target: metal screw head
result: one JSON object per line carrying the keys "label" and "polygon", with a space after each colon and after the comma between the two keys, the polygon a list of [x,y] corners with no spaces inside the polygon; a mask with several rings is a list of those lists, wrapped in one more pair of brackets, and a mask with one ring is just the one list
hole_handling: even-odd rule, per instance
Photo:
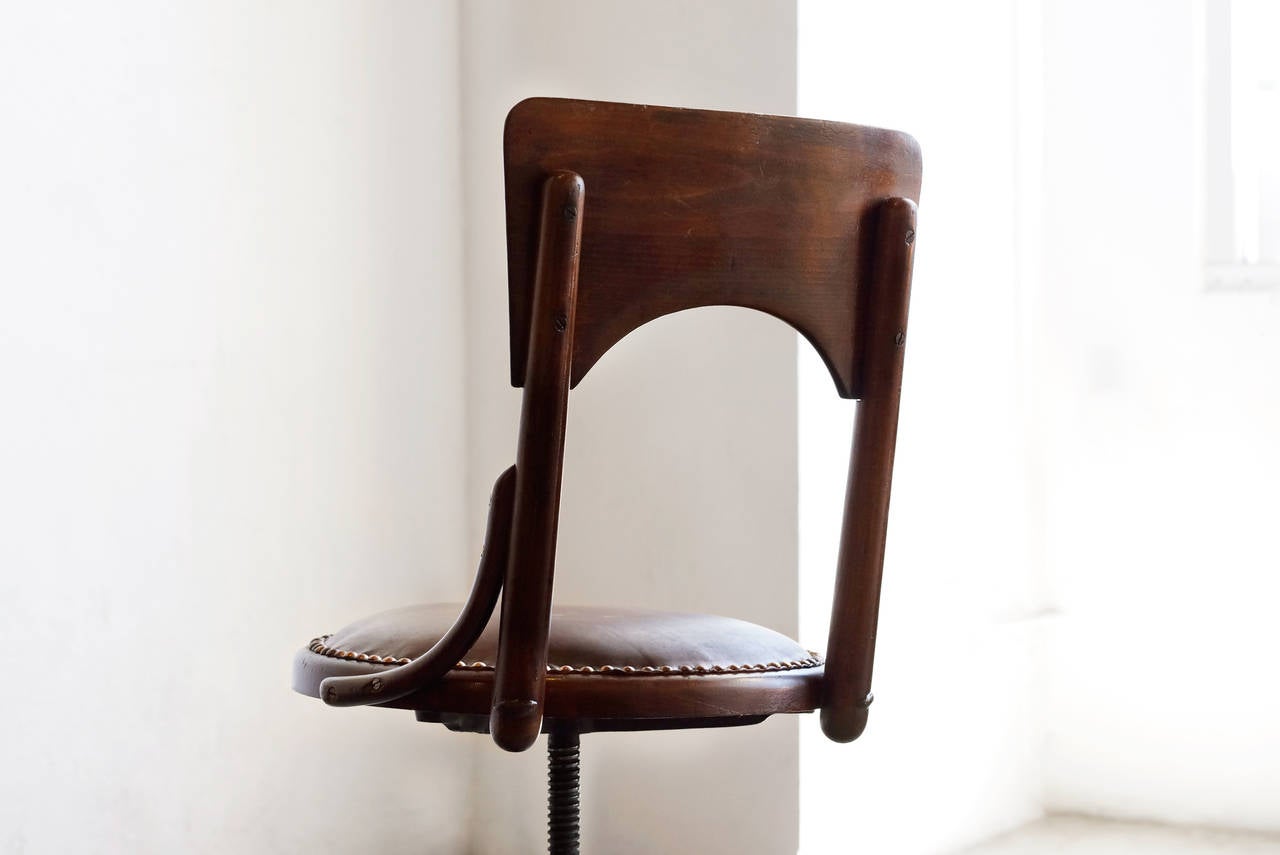
{"label": "metal screw head", "polygon": [[575,206],[571,204],[565,204],[562,209],[562,215],[567,222],[576,219],[577,214],[577,210]]}
{"label": "metal screw head", "polygon": [[367,688],[370,693],[373,694],[379,693],[383,688],[383,681],[379,678],[374,678],[368,683]]}
{"label": "metal screw head", "polygon": [[895,337],[895,344],[898,346],[902,346],[905,342],[905,331],[899,331]]}
{"label": "metal screw head", "polygon": [[556,332],[564,332],[567,328],[567,317],[563,314],[559,314],[554,318],[553,325]]}
{"label": "metal screw head", "polygon": [[906,232],[905,239],[905,244],[910,245],[914,242],[915,236],[915,231],[910,229]]}

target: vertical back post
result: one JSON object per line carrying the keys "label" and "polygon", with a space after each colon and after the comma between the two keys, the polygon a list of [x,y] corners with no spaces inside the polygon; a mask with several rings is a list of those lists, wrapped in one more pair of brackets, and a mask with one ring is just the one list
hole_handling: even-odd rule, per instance
{"label": "vertical back post", "polygon": [[862,331],[861,391],[853,442],[827,652],[821,722],[824,733],[835,742],[849,742],[859,737],[867,723],[882,573],[900,397],[916,219],[916,204],[905,198],[889,198],[875,207],[875,235],[865,319]]}
{"label": "vertical back post", "polygon": [[583,179],[571,171],[556,171],[544,182],[533,305],[516,464],[516,490],[512,537],[502,603],[499,643],[490,725],[493,741],[506,750],[523,751],[535,743],[541,727],[567,407],[573,346],[574,325],[582,227]]}

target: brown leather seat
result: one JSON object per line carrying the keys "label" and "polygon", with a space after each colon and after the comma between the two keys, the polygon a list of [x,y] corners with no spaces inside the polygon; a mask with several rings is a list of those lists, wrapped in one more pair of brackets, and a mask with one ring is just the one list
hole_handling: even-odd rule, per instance
{"label": "brown leather seat", "polygon": [[[712,615],[595,607],[553,607],[548,650],[547,716],[557,717],[557,688],[573,680],[576,713],[581,717],[584,689],[594,718],[634,718],[634,702],[627,708],[621,703],[623,692],[633,698],[637,680],[652,684],[655,705],[645,710],[646,718],[709,717],[724,709],[723,692],[737,688],[734,715],[762,716],[780,712],[802,712],[817,709],[823,668],[820,658],[784,635],[749,622]],[[334,633],[318,637],[296,655],[293,672],[294,690],[320,698],[320,683],[327,677],[368,674],[406,663],[430,649],[452,625],[462,606],[451,604],[428,604],[390,610],[355,622]],[[420,717],[445,721],[451,716],[488,716],[500,622],[492,620],[468,653],[434,689],[405,697],[389,705],[420,710]],[[777,677],[791,677],[780,686]],[[718,702],[707,706],[713,693]]]}

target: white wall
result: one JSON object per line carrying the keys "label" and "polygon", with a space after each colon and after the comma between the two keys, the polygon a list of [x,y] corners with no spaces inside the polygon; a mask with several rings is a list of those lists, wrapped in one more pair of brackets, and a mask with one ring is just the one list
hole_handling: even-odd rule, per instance
{"label": "white wall", "polygon": [[413,599],[460,596],[476,550],[465,539],[462,335],[456,10],[453,4],[231,3],[188,5],[129,2],[8,5],[0,35],[0,318],[0,588],[7,655],[0,719],[0,851],[8,853],[371,852],[461,852],[468,746],[402,712],[330,710],[287,689],[291,653],[313,636],[370,610]]}
{"label": "white wall", "polygon": [[[1016,178],[1024,144],[1017,81],[1025,56],[1019,7],[1013,0],[822,3],[805,0],[799,14],[800,114],[907,130],[921,143],[924,163],[915,272],[874,687],[876,699],[866,733],[852,745],[832,745],[808,722],[802,730],[802,851],[809,855],[862,851],[900,854],[948,852],[1041,814],[1041,613],[1045,587],[1031,562],[1026,510],[1029,498],[1017,291],[1022,203]],[[825,369],[801,342],[800,376],[802,641],[824,644],[854,407],[837,399]]]}
{"label": "white wall", "polygon": [[[774,320],[743,310],[713,309],[665,318],[637,332],[608,353],[572,395],[556,589],[558,602],[620,603],[729,614],[794,633],[796,626],[795,356],[792,330]],[[466,168],[470,511],[473,541],[481,535],[488,485],[513,460],[520,392],[509,387],[501,132],[505,112],[524,96],[551,95],[789,114],[795,110],[795,14],[793,4],[778,2],[521,2],[465,4],[463,34]],[[780,720],[745,729],[584,736],[584,850],[611,853],[777,853],[795,850],[797,831],[796,721]],[[545,824],[545,757],[541,745],[521,755],[504,755],[488,743],[477,748],[475,842],[480,853],[542,852]]]}
{"label": "white wall", "polygon": [[1045,344],[1044,395],[1047,556],[1062,617],[1054,623],[1047,773],[1047,803],[1053,809],[1280,830],[1280,683],[1274,678],[1280,641],[1280,551],[1275,538],[1280,500],[1280,294],[1204,293],[1201,275],[1194,5],[1190,0],[1049,1],[1044,4],[1045,65],[1044,292],[1039,328]]}

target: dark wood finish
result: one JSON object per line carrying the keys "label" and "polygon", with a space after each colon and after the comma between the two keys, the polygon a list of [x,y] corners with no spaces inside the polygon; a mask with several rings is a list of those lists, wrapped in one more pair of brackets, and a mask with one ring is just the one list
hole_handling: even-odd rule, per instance
{"label": "dark wood finish", "polygon": [[[490,730],[497,745],[514,752],[530,747],[544,727],[589,731],[747,725],[774,714],[822,710],[823,732],[836,741],[854,740],[866,725],[900,395],[921,161],[914,139],[895,132],[800,119],[536,98],[514,107],[505,132],[513,383],[524,387],[516,466],[497,481],[481,575],[458,624],[427,653],[401,668],[349,660],[300,660],[302,691],[314,692],[313,674],[326,674],[320,693],[333,705],[368,703],[416,710],[418,718],[468,730]],[[861,398],[854,436],[826,666],[771,672],[681,676],[546,673],[568,391],[615,342],[648,321],[682,309],[711,305],[743,306],[772,314],[798,329],[823,356],[841,395]],[[476,638],[502,584],[505,588],[494,671],[449,670]]]}
{"label": "dark wood finish", "polygon": [[466,654],[486,627],[496,605],[508,565],[516,470],[512,465],[499,476],[492,491],[484,545],[472,590],[457,620],[447,633],[426,652],[408,664],[373,674],[330,677],[320,683],[320,696],[330,706],[353,706],[394,701],[440,679]]}
{"label": "dark wood finish", "polygon": [[916,220],[916,205],[907,199],[889,199],[878,205],[873,269],[862,331],[862,397],[858,405],[828,643],[825,689],[821,716],[824,733],[834,741],[847,742],[859,737],[865,727],[871,700],[871,681],[901,387]]}
{"label": "dark wood finish", "polygon": [[[624,719],[640,722],[663,719],[718,718],[812,712],[822,705],[824,668],[817,667],[770,673],[730,673],[692,677],[672,676],[547,674],[545,678],[545,702],[540,710],[550,719],[587,720]],[[455,669],[436,681],[420,685],[412,694],[379,702],[381,706],[451,715],[490,715],[495,680],[493,672]],[[337,659],[324,661],[328,674],[371,676],[386,672],[386,666]],[[627,729],[651,729],[647,724]]]}
{"label": "dark wood finish", "polygon": [[[560,369],[562,353],[544,354],[539,343],[547,318],[540,306],[548,241],[555,243],[545,190],[540,218],[534,215],[546,176],[572,169],[591,190],[591,209],[580,218],[581,246],[571,331],[568,386],[574,386],[609,348],[636,327],[670,312],[708,305],[736,305],[764,311],[791,324],[813,344],[827,364],[841,396],[861,398],[852,454],[824,690],[823,732],[839,742],[855,739],[866,725],[899,399],[915,217],[921,172],[918,145],[904,133],[800,119],[554,99],[531,99],[513,108],[505,130],[509,280],[513,383],[526,386],[521,448],[529,413],[546,395],[558,412],[557,471],[567,388],[546,386],[531,395],[530,382],[546,384],[549,372],[534,364],[547,359]],[[493,726],[495,742],[516,751],[533,743],[541,715],[541,672],[526,672],[525,692],[507,692],[502,684],[546,650],[543,596],[549,602],[553,555],[545,566],[541,555],[528,559],[539,568],[519,638],[501,649]],[[543,485],[552,553],[559,471]],[[620,717],[640,719],[653,698],[637,692]],[[575,684],[568,684],[562,714],[588,716],[573,700]],[[521,721],[518,740],[498,718],[502,704],[512,705],[506,717]],[[519,546],[515,547],[507,589],[518,577]],[[733,715],[727,699],[713,714]]]}
{"label": "dark wood finish", "polygon": [[[848,742],[862,734],[867,721],[903,366],[921,164],[915,140],[895,132],[802,119],[535,98],[513,108],[505,132],[512,383],[524,387],[516,465],[500,475],[493,492],[485,547],[474,588],[458,619],[423,655],[393,668],[403,653],[356,653],[370,648],[301,651],[295,663],[294,687],[336,706],[371,704],[415,710],[417,718],[471,733],[488,731],[502,749],[525,751],[545,729],[548,739],[548,838],[552,855],[579,853],[579,734],[585,732],[750,725],[774,714],[820,711],[823,730],[833,741]],[[714,665],[714,674],[678,675],[672,665],[605,666],[546,671],[568,393],[613,344],[644,323],[672,312],[709,305],[741,306],[767,312],[792,325],[819,350],[842,396],[860,398],[851,456],[826,665],[798,659],[795,669],[753,658],[752,670]],[[454,667],[478,642],[505,586],[495,663]],[[614,631],[626,648],[660,656],[670,627],[644,624]],[[611,619],[591,613],[582,649],[599,654]],[[413,611],[418,643],[420,651],[442,630],[426,610]],[[557,650],[564,650],[571,622],[561,610]],[[737,638],[718,623],[714,638]]]}
{"label": "dark wood finish", "polygon": [[555,170],[572,170],[583,177],[592,199],[583,229],[571,382],[574,386],[612,345],[638,326],[668,313],[701,306],[726,305],[758,309],[790,323],[816,347],[845,397],[858,397],[857,342],[859,291],[869,259],[864,226],[875,203],[887,197],[918,198],[921,162],[915,141],[905,134],[843,124],[782,117],[554,99],[531,99],[518,104],[508,116],[505,137],[512,383],[524,384],[529,347],[542,182]]}
{"label": "dark wood finish", "polygon": [[[627,719],[621,718],[573,718],[567,722],[581,734],[594,733],[652,731],[684,729],[701,729],[749,726],[763,722],[768,716],[759,715],[755,716],[743,716]],[[458,715],[426,710],[415,710],[415,717],[419,722],[444,724],[448,729],[457,732],[489,734],[489,715]],[[543,717],[543,732],[547,733],[563,724],[558,719]]]}
{"label": "dark wood finish", "polygon": [[550,855],[579,855],[580,821],[580,740],[578,731],[571,725],[558,725],[548,731],[548,839]]}
{"label": "dark wood finish", "polygon": [[584,182],[576,173],[561,169],[541,178],[542,201],[533,303],[526,335],[529,345],[516,465],[516,491],[511,550],[507,572],[491,716],[493,741],[507,750],[520,751],[532,746],[540,731],[547,665],[546,651],[551,602],[571,357],[576,327],[577,290],[583,218]]}

